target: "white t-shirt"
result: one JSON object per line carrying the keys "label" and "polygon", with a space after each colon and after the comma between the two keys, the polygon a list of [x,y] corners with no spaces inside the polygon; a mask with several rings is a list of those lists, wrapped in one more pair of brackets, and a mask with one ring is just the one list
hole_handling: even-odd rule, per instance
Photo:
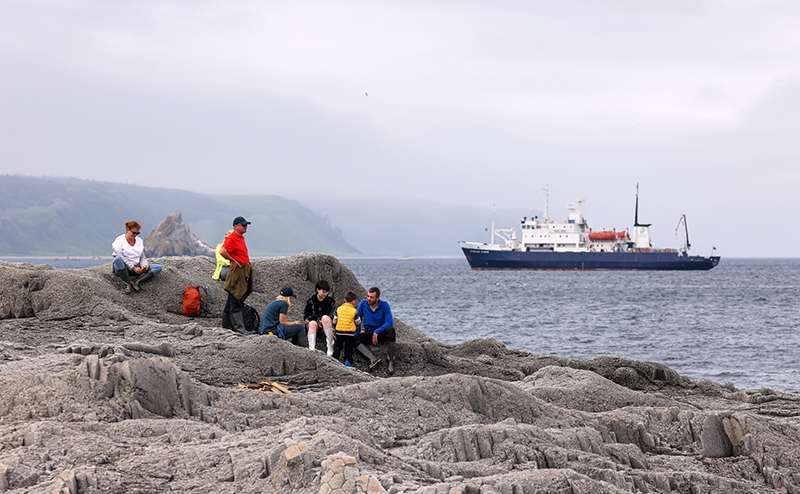
{"label": "white t-shirt", "polygon": [[117,237],[112,244],[112,248],[114,252],[121,254],[125,261],[126,265],[138,266],[142,256],[144,248],[142,239],[137,236],[134,244],[132,247],[128,242],[124,234]]}

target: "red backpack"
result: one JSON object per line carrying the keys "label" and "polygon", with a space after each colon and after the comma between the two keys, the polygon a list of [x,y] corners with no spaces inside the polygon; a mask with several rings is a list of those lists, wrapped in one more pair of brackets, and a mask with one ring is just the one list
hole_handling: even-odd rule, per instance
{"label": "red backpack", "polygon": [[204,285],[200,285],[198,286],[189,286],[184,289],[182,309],[182,313],[184,316],[191,317],[208,316],[208,310],[207,306],[208,302],[208,288]]}

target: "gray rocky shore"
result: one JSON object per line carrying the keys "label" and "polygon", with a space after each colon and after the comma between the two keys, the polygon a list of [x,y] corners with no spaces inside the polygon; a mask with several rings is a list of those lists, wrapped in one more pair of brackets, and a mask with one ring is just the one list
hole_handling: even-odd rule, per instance
{"label": "gray rocky shore", "polygon": [[[18,263],[0,263],[0,493],[147,493],[151,492],[310,493],[528,494],[533,493],[800,493],[800,396],[775,390],[741,391],[730,385],[690,379],[661,364],[607,356],[581,361],[511,349],[494,340],[478,339],[445,346],[398,320],[398,372],[389,377],[384,366],[368,373],[365,360],[348,369],[325,355],[267,336],[241,336],[220,327],[219,318],[226,296],[220,284],[210,280],[215,261],[200,257],[157,258],[165,270],[136,294],[125,296],[109,265],[70,271]],[[317,279],[329,279],[338,300],[350,288],[363,297],[366,293],[349,270],[332,257],[315,253],[255,261],[255,291],[247,302],[261,311],[286,283],[300,295],[289,316],[298,316]],[[188,319],[180,314],[183,287],[199,284],[209,285],[211,318]],[[269,379],[289,387],[292,395],[237,387]]]}

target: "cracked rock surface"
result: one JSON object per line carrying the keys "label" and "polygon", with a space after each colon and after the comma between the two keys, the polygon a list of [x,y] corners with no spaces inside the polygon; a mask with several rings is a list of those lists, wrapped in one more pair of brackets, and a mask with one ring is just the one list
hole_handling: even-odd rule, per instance
{"label": "cracked rock surface", "polygon": [[[210,280],[215,261],[200,257],[158,258],[165,270],[139,292],[126,297],[109,264],[75,271],[0,261],[0,493],[132,493],[177,492],[346,494],[350,493],[491,494],[569,493],[800,493],[800,396],[775,390],[744,391],[705,380],[692,380],[661,364],[614,357],[575,360],[511,349],[492,339],[474,339],[455,346],[442,344],[398,320],[398,371],[391,376],[383,365],[370,372],[360,356],[349,369],[325,355],[323,337],[316,352],[267,336],[241,336],[219,326],[226,295],[220,283]],[[308,253],[254,262],[255,291],[246,302],[261,312],[283,285],[290,284],[298,295],[288,319],[297,319],[318,278],[330,280],[337,301],[349,289],[366,296],[353,274],[332,256]],[[183,287],[201,284],[210,287],[210,318],[186,318],[180,314]],[[294,393],[280,394],[236,387],[241,382],[277,381]],[[373,350],[384,357],[381,345]]]}

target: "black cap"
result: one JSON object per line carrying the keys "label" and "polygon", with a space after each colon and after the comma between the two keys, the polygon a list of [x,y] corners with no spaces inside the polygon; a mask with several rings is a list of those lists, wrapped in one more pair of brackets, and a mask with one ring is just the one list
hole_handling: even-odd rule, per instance
{"label": "black cap", "polygon": [[280,290],[280,294],[281,296],[290,297],[294,297],[295,295],[291,287],[289,286],[285,286]]}
{"label": "black cap", "polygon": [[238,216],[233,221],[233,226],[236,226],[237,224],[248,225],[252,223],[250,222],[248,222],[244,217]]}

